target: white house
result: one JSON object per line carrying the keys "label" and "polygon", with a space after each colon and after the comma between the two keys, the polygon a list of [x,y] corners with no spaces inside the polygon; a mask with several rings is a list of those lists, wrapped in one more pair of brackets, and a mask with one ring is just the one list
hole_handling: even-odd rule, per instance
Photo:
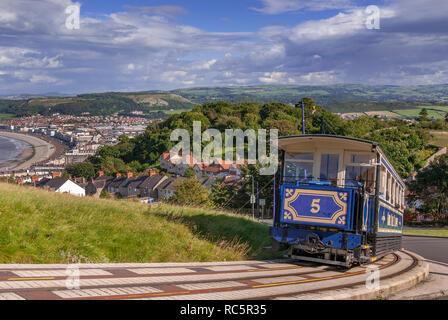
{"label": "white house", "polygon": [[48,190],[60,193],[67,193],[72,195],[84,197],[85,195],[85,189],[80,186],[74,182],[68,179],[60,177],[57,177],[53,179],[45,179],[39,182],[38,187]]}

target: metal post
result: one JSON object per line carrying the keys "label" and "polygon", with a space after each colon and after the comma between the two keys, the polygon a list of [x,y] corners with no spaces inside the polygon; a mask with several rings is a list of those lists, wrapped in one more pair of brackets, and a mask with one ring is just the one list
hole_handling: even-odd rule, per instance
{"label": "metal post", "polygon": [[275,226],[275,218],[276,202],[276,182],[275,175],[276,175],[274,172],[274,181],[273,192],[274,190],[273,199],[273,226]]}
{"label": "metal post", "polygon": [[257,181],[256,188],[256,193],[257,209],[257,219],[260,220],[260,200],[259,189],[259,185]]}
{"label": "metal post", "polygon": [[151,208],[151,204],[150,189],[150,184],[148,180],[148,202],[149,208]]}
{"label": "metal post", "polygon": [[302,99],[302,134],[305,135],[305,109],[304,102]]}
{"label": "metal post", "polygon": [[264,212],[265,206],[262,206],[261,213],[261,221],[265,220],[264,219]]}
{"label": "metal post", "polygon": [[254,208],[255,204],[254,201],[253,201],[255,197],[254,190],[254,178],[252,174],[252,197],[251,195],[252,209],[253,219],[255,219],[255,206]]}

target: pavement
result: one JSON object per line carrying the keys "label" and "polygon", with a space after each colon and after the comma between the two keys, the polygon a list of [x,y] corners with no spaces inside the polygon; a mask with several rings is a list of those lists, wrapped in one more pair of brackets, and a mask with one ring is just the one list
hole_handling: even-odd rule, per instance
{"label": "pavement", "polygon": [[403,244],[404,248],[413,252],[417,253],[423,257],[429,266],[429,275],[426,279],[410,289],[396,293],[387,298],[391,300],[448,300],[448,238],[423,237],[419,236],[403,236]]}
{"label": "pavement", "polygon": [[448,299],[448,264],[445,265],[443,264],[428,262],[429,266],[429,275],[426,279],[422,281],[412,288],[398,292],[387,297],[388,300],[425,300],[444,299]]}

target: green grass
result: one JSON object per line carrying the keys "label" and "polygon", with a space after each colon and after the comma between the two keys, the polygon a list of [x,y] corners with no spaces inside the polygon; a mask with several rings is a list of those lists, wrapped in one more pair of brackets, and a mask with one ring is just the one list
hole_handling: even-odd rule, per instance
{"label": "green grass", "polygon": [[388,117],[391,118],[397,118],[401,116],[397,114],[397,113],[389,111],[367,111],[366,114],[370,116],[374,116],[377,115],[381,117],[382,116]]}
{"label": "green grass", "polygon": [[[421,112],[421,109],[417,108],[413,109],[399,110],[393,110],[393,112],[398,114],[404,117],[408,117],[413,118],[419,117],[419,113]],[[441,113],[443,112],[438,112],[434,110],[427,110],[428,112],[428,116],[429,118],[433,117],[437,119],[443,119],[444,117]]]}
{"label": "green grass", "polygon": [[430,131],[430,133],[433,137],[431,138],[430,143],[439,147],[447,147],[448,145],[448,132],[446,131]]}
{"label": "green grass", "polygon": [[12,114],[10,114],[0,113],[0,122],[2,121],[6,121],[14,118],[16,116]]}
{"label": "green grass", "polygon": [[405,229],[403,234],[406,235],[414,235],[427,236],[431,236],[448,237],[448,229],[426,229],[418,230],[414,229],[408,230]]}
{"label": "green grass", "polygon": [[187,225],[193,230],[195,234],[214,243],[218,243],[223,240],[226,243],[246,243],[248,250],[247,254],[249,258],[263,259],[280,258],[283,253],[273,253],[268,251],[264,251],[262,247],[270,246],[271,242],[268,236],[269,231],[269,227],[263,224],[254,222],[250,218],[235,214],[225,213],[207,209],[177,207],[162,205],[152,210],[155,214],[171,221]]}
{"label": "green grass", "polygon": [[0,263],[61,263],[84,262],[179,262],[202,261],[226,261],[265,257],[270,258],[269,254],[262,251],[262,246],[269,245],[268,227],[241,217],[199,209],[191,209],[165,205],[148,210],[147,206],[138,202],[82,198],[19,186],[0,184]]}
{"label": "green grass", "polygon": [[175,109],[171,110],[157,109],[152,109],[151,112],[157,112],[161,111],[167,114],[171,115],[175,114],[179,114],[183,112],[191,111],[191,108],[185,108],[183,109]]}

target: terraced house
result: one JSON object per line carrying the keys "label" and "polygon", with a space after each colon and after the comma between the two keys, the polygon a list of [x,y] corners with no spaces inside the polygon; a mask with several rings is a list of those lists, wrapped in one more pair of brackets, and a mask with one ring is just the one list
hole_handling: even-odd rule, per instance
{"label": "terraced house", "polygon": [[241,170],[239,165],[235,164],[230,164],[226,163],[223,159],[219,158],[215,160],[211,163],[201,162],[195,161],[192,153],[190,153],[189,161],[186,164],[183,160],[183,153],[181,152],[177,153],[174,157],[171,158],[170,151],[165,151],[160,157],[160,167],[164,169],[169,173],[172,173],[178,175],[185,176],[187,168],[193,168],[196,172],[196,176],[200,177],[205,176],[225,177],[228,176],[240,178],[241,174]]}

